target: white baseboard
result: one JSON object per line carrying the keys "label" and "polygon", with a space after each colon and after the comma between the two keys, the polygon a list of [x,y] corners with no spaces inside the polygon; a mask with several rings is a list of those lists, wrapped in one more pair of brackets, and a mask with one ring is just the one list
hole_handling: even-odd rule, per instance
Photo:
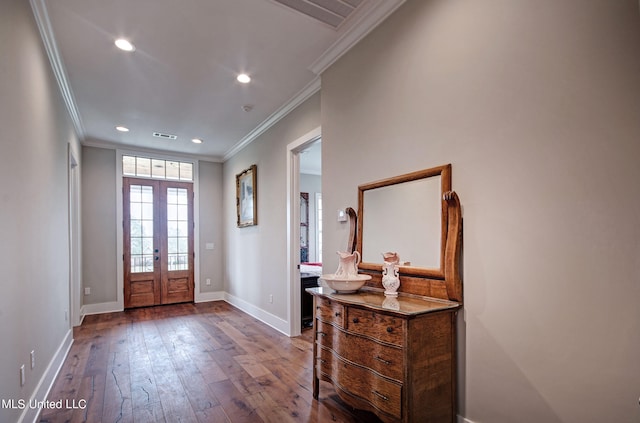
{"label": "white baseboard", "polygon": [[[73,332],[70,328],[46,369],[42,377],[38,383],[28,403],[44,401],[47,399],[49,393],[73,343]],[[17,423],[30,422],[37,423],[39,419],[40,409],[36,408],[26,407],[19,419]]]}
{"label": "white baseboard", "polygon": [[123,311],[123,307],[117,303],[119,302],[106,302],[104,303],[88,304],[82,305],[80,312],[81,318],[83,320],[85,315],[99,314],[105,313],[118,312]]}
{"label": "white baseboard", "polygon": [[289,331],[289,323],[285,320],[278,317],[258,307],[239,298],[225,292],[224,297],[225,301],[233,305],[246,313],[272,327],[287,336],[290,336]]}
{"label": "white baseboard", "polygon": [[215,301],[221,301],[225,299],[225,292],[221,291],[216,291],[218,292],[212,292],[196,293],[195,296],[194,302],[197,303]]}
{"label": "white baseboard", "polygon": [[457,423],[474,423],[474,422],[460,415],[457,415]]}

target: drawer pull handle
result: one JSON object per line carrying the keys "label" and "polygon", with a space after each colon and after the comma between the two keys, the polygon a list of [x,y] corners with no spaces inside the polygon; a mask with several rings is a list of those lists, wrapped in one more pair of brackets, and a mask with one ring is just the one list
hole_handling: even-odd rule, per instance
{"label": "drawer pull handle", "polygon": [[387,365],[390,365],[391,363],[391,361],[387,360],[384,359],[379,356],[374,356],[375,359]]}
{"label": "drawer pull handle", "polygon": [[326,363],[326,360],[318,357],[319,358],[317,358],[320,363]]}
{"label": "drawer pull handle", "polygon": [[388,397],[380,393],[375,390],[372,390],[371,392],[380,398],[385,401],[388,401],[389,399]]}
{"label": "drawer pull handle", "polygon": [[341,313],[339,312],[335,312],[335,317],[340,317],[341,315]]}
{"label": "drawer pull handle", "polygon": [[352,319],[353,323],[359,323],[359,319],[356,317]]}
{"label": "drawer pull handle", "polygon": [[387,327],[386,330],[388,333],[392,333],[393,331],[393,327]]}
{"label": "drawer pull handle", "polygon": [[324,337],[326,336],[326,333],[322,332],[317,332],[317,335],[321,335],[319,336]]}

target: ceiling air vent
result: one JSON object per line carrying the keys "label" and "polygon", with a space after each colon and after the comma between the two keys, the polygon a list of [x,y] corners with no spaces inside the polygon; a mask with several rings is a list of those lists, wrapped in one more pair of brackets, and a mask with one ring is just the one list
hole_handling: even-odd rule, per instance
{"label": "ceiling air vent", "polygon": [[158,132],[154,132],[152,136],[156,137],[169,140],[176,140],[177,138],[177,136],[175,135],[162,133]]}
{"label": "ceiling air vent", "polygon": [[278,3],[282,4],[326,24],[336,28],[349,17],[364,0],[273,0]]}

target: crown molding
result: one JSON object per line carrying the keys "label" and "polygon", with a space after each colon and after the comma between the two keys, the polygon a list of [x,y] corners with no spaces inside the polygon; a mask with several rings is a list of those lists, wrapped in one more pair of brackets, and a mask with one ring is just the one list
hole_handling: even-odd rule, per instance
{"label": "crown molding", "polygon": [[85,137],[85,133],[73,93],[69,84],[65,68],[62,60],[59,54],[55,38],[46,7],[45,0],[30,0],[30,2],[39,31],[56,80],[68,111],[77,136],[82,141]]}
{"label": "crown molding", "polygon": [[353,19],[358,19],[351,28],[347,31],[330,47],[308,68],[318,76],[323,72],[337,60],[383,21],[407,0],[379,0],[375,5],[360,16]]}
{"label": "crown molding", "polygon": [[222,160],[226,161],[251,143],[289,113],[313,95],[320,90],[321,86],[320,76],[317,76],[296,95],[244,137],[230,149],[225,153]]}

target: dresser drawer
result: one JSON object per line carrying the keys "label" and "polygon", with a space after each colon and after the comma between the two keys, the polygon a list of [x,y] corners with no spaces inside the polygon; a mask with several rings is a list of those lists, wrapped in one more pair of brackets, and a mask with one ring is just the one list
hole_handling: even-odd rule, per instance
{"label": "dresser drawer", "polygon": [[391,315],[349,307],[348,312],[348,330],[352,332],[368,336],[378,340],[401,346],[404,344],[404,334],[406,330],[406,320],[395,317]]}
{"label": "dresser drawer", "polygon": [[[316,341],[319,345],[329,349],[334,349],[334,338],[339,336],[340,330],[333,327],[333,326],[318,319],[316,323],[315,331]],[[339,339],[338,341],[335,343],[339,343]]]}
{"label": "dresser drawer", "polygon": [[346,339],[340,343],[348,348],[344,352],[340,351],[341,356],[353,362],[368,368],[386,377],[394,379],[399,382],[403,382],[404,354],[402,349],[378,343],[368,339],[353,335],[347,333],[343,335]]}
{"label": "dresser drawer", "polygon": [[318,320],[316,323],[316,341],[319,345],[332,350],[341,357],[370,369],[382,375],[396,380],[400,382],[403,380],[403,360],[404,354],[402,348],[381,344],[366,338],[348,333],[336,328],[331,325]]}
{"label": "dresser drawer", "polygon": [[330,350],[319,348],[318,371],[326,377],[332,380],[334,384],[342,390],[368,402],[374,407],[397,418],[401,418],[401,405],[402,385],[385,379],[365,368],[353,364],[342,359]]}
{"label": "dresser drawer", "polygon": [[345,313],[344,306],[338,303],[326,298],[319,297],[315,297],[316,301],[315,305],[316,307],[316,317],[326,322],[335,324],[340,327],[344,328],[344,321]]}

